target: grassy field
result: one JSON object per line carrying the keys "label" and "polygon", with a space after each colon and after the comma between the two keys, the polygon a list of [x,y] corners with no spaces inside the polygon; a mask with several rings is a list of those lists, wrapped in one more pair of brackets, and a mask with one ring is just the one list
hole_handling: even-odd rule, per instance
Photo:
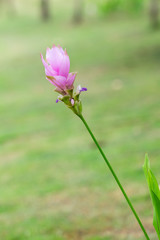
{"label": "grassy field", "polygon": [[88,92],[82,94],[84,115],[104,150],[132,201],[152,240],[157,239],[152,226],[152,207],[142,167],[145,153],[148,152],[154,172],[160,182],[160,150],[159,146],[160,124],[160,105],[159,101],[160,81],[160,32],[151,30],[145,17],[134,19],[94,19],[86,21],[81,26],[76,26],[67,21],[53,20],[46,24],[33,17],[21,17],[12,19],[3,19],[0,23],[0,93],[1,97],[0,106],[0,240],[126,240],[145,239],[136,221],[116,184],[80,120],[61,103],[55,104],[57,95],[53,90],[53,86],[45,80],[44,71],[40,58],[40,51],[44,54],[47,46],[51,47],[53,43],[66,47],[71,61],[71,71],[78,71],[77,83],[88,88]]}

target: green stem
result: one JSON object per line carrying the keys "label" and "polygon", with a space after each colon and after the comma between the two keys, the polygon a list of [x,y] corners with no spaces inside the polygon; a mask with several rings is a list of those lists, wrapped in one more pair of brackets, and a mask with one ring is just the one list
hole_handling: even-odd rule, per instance
{"label": "green stem", "polygon": [[97,141],[89,127],[82,115],[79,115],[80,118],[84,124],[91,136],[96,145],[100,152],[102,156],[110,170],[113,176],[122,192],[128,204],[132,211],[140,226],[147,240],[151,240],[150,239],[142,223],[135,210],[128,197],[119,180],[113,169],[105,155]]}

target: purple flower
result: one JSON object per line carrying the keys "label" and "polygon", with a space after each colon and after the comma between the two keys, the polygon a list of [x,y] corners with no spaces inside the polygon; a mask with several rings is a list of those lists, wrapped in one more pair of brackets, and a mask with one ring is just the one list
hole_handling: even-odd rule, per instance
{"label": "purple flower", "polygon": [[69,57],[65,48],[65,52],[60,46],[56,47],[54,44],[53,46],[50,50],[50,48],[47,48],[46,55],[46,62],[44,59],[41,53],[41,56],[42,62],[45,68],[46,79],[52,83],[56,88],[55,90],[63,95],[67,94],[67,90],[71,90],[74,88],[73,83],[74,85],[75,78],[77,73],[69,73],[70,67],[70,62]]}
{"label": "purple flower", "polygon": [[81,87],[81,85],[78,85],[77,90],[77,94],[79,94],[84,91],[87,91],[87,88]]}
{"label": "purple flower", "polygon": [[85,91],[87,91],[87,88],[83,88],[85,87],[81,88],[80,92]]}

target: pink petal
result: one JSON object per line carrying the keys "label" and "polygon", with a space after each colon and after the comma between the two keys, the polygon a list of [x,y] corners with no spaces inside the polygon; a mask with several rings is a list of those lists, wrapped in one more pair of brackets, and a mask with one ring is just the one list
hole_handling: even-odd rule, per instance
{"label": "pink petal", "polygon": [[74,106],[74,99],[72,97],[71,101],[71,105]]}
{"label": "pink petal", "polygon": [[59,75],[64,76],[67,78],[67,77],[69,73],[70,66],[70,62],[69,57],[65,51],[65,54],[63,55],[63,59],[61,63],[59,71]]}
{"label": "pink petal", "polygon": [[73,84],[75,80],[77,73],[72,73],[74,72],[70,73],[69,74],[67,80],[67,81],[66,85],[67,89],[72,89],[73,88]]}
{"label": "pink petal", "polygon": [[55,76],[56,81],[60,83],[64,86],[66,85],[66,81],[67,79],[63,76]]}
{"label": "pink petal", "polygon": [[[58,47],[60,50],[63,55],[65,53],[63,49],[59,44]],[[54,48],[54,45],[53,46]]]}
{"label": "pink petal", "polygon": [[57,75],[57,72],[53,70],[51,66],[47,64],[47,63],[44,59],[42,53],[41,56],[40,54],[41,58],[43,64],[45,68],[45,74],[48,76],[53,76]]}
{"label": "pink petal", "polygon": [[66,78],[62,76],[55,76],[53,77],[47,76],[47,80],[51,82],[52,84],[58,88],[61,88],[59,89],[63,90],[67,87],[65,87],[66,83]]}
{"label": "pink petal", "polygon": [[58,74],[59,72],[59,71],[61,64],[62,63],[64,54],[61,49],[55,46],[52,49],[48,48],[47,47],[46,57],[47,61]]}

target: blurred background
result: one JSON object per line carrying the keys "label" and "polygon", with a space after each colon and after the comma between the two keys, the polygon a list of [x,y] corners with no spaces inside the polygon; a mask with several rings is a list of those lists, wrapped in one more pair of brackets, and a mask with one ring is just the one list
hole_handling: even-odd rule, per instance
{"label": "blurred background", "polygon": [[57,93],[53,92],[54,88],[45,78],[44,69],[40,57],[40,51],[44,56],[47,48],[55,44],[67,49],[71,63],[71,71],[78,71],[76,83],[88,88],[88,92],[82,94],[84,116],[92,129],[130,197],[145,227],[153,240],[157,239],[152,224],[152,208],[149,193],[142,168],[145,152],[149,154],[153,171],[160,183],[160,105],[159,101],[160,83],[160,51],[159,0],[32,0],[0,0],[0,152],[0,240],[107,240],[145,239],[136,221],[109,171],[80,120],[61,103],[55,104]]}

